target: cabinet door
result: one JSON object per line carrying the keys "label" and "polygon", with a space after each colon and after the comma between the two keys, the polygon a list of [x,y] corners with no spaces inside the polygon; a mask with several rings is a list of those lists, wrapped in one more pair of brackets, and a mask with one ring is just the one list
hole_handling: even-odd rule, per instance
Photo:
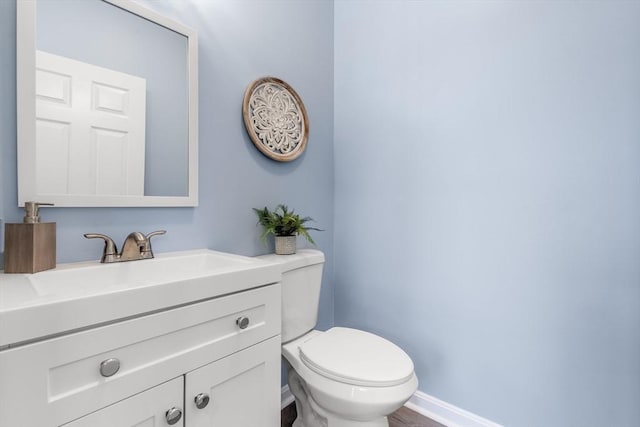
{"label": "cabinet door", "polygon": [[[189,427],[250,427],[280,427],[280,336],[277,336],[186,374],[185,401],[185,409]],[[196,399],[200,395],[200,404],[201,410],[196,406]],[[208,397],[209,401],[205,406],[201,403]]]}
{"label": "cabinet door", "polygon": [[177,417],[178,411],[182,412],[182,408],[184,385],[184,378],[182,376],[131,397],[64,425],[64,427],[165,427],[169,425],[167,418],[169,409],[173,411],[171,415],[177,420],[172,426],[177,427],[184,427],[184,416]]}

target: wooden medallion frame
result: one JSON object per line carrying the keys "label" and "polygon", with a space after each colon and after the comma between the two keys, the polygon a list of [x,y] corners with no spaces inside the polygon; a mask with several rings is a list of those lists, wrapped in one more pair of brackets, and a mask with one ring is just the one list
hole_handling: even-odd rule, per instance
{"label": "wooden medallion frame", "polygon": [[287,162],[296,159],[303,153],[307,146],[309,130],[309,122],[307,112],[301,99],[295,90],[283,80],[273,77],[262,77],[251,83],[245,91],[242,110],[245,127],[249,136],[253,143],[260,152],[269,158],[281,162]]}

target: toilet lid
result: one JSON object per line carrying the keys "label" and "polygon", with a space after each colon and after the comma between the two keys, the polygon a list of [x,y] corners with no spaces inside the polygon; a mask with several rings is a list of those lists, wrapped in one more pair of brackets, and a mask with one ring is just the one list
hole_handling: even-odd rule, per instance
{"label": "toilet lid", "polygon": [[412,361],[403,350],[385,339],[370,333],[354,329],[335,327],[303,343],[299,348],[301,360],[308,368],[325,377],[348,384],[367,386],[392,386],[406,382],[412,377],[414,369]]}

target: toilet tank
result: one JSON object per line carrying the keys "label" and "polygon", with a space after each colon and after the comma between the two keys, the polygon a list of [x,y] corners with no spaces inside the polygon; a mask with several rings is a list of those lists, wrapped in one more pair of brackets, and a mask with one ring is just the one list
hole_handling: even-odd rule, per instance
{"label": "toilet tank", "polygon": [[258,257],[269,262],[280,264],[282,268],[281,290],[282,294],[282,343],[288,342],[303,335],[314,328],[317,322],[319,301],[323,266],[325,258],[321,251],[309,249],[302,249],[291,255],[279,255],[271,254]]}

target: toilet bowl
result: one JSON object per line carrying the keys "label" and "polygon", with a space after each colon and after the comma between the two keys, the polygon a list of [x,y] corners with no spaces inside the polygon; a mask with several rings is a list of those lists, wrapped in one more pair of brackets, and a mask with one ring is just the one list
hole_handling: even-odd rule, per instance
{"label": "toilet bowl", "polygon": [[319,251],[306,249],[292,255],[267,255],[260,258],[282,265],[282,354],[289,366],[288,384],[295,399],[298,416],[292,427],[388,427],[387,415],[401,407],[416,391],[418,383],[410,357],[399,347],[387,340],[372,333],[350,328],[334,327],[325,332],[312,329],[316,326],[324,254]]}
{"label": "toilet bowl", "polygon": [[[417,389],[417,381],[411,360],[404,352],[392,343],[374,335],[359,330],[344,328],[332,328],[326,332],[312,331],[302,337],[283,345],[282,350],[283,355],[291,367],[289,375],[289,385],[298,403],[298,396],[304,392],[306,399],[310,400],[300,412],[303,419],[306,411],[312,410],[328,420],[327,426],[333,427],[362,426],[388,426],[386,416],[403,405]],[[303,422],[299,424],[294,424],[295,427],[309,427],[322,424],[307,424]],[[292,387],[292,381],[298,381],[299,385]]]}

